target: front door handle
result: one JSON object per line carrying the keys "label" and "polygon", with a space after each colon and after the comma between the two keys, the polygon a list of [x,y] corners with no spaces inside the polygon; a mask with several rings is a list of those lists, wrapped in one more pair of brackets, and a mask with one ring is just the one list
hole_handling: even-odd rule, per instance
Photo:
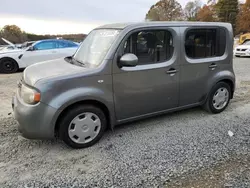
{"label": "front door handle", "polygon": [[177,70],[175,69],[169,69],[166,73],[171,75],[171,76],[177,73]]}
{"label": "front door handle", "polygon": [[217,65],[213,63],[214,64],[212,64],[208,67],[212,70],[214,70],[217,66]]}

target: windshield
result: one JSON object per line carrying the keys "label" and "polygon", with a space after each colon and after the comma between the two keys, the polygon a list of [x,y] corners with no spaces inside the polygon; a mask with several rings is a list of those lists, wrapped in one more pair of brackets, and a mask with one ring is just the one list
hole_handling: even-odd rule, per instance
{"label": "windshield", "polygon": [[119,30],[109,29],[102,29],[98,30],[93,30],[84,40],[73,57],[75,60],[84,64],[88,65],[92,67],[96,67],[100,65],[111,46],[114,41],[118,35],[119,34]]}
{"label": "windshield", "polygon": [[245,41],[247,42],[243,43],[245,45],[250,45],[250,41]]}

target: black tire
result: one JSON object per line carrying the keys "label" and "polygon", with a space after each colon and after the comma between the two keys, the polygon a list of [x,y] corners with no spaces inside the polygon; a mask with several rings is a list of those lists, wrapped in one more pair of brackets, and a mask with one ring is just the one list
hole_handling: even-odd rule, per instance
{"label": "black tire", "polygon": [[[107,125],[107,119],[103,111],[99,108],[92,105],[79,105],[72,108],[67,111],[59,122],[59,137],[69,146],[73,148],[78,149],[89,147],[93,145],[99,141],[103,135],[106,129]],[[77,143],[72,140],[69,135],[68,131],[71,121],[77,116],[85,112],[89,112],[95,114],[99,118],[101,123],[101,127],[99,132],[97,136],[91,141],[86,143]]]}
{"label": "black tire", "polygon": [[3,73],[13,73],[17,72],[19,68],[18,65],[15,61],[15,60],[8,58],[4,58],[0,60],[0,72]]}
{"label": "black tire", "polygon": [[236,55],[234,56],[236,57],[240,57],[242,56]]}
{"label": "black tire", "polygon": [[[230,84],[228,84],[224,82],[220,82],[216,84],[212,89],[208,96],[207,100],[203,106],[203,108],[207,111],[211,113],[217,114],[223,112],[227,107],[230,101],[232,95],[232,91],[229,85]],[[229,94],[227,103],[226,103],[225,107],[224,107],[221,109],[216,109],[213,104],[213,97],[219,88],[225,88],[227,89]]]}

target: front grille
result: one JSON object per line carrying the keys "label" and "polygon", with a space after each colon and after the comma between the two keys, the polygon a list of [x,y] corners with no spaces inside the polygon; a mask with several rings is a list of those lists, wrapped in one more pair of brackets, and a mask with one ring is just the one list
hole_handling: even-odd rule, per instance
{"label": "front grille", "polygon": [[246,51],[248,49],[236,49],[236,51]]}

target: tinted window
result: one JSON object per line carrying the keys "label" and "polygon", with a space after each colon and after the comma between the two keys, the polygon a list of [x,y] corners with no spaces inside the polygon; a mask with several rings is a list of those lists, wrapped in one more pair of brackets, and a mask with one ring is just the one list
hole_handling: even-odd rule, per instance
{"label": "tinted window", "polygon": [[145,31],[137,32],[133,34],[129,37],[127,41],[125,41],[123,54],[128,53],[134,53],[138,58],[138,64],[141,65],[147,64],[158,63],[163,62],[168,60],[172,57],[173,53],[173,41],[172,36],[170,32],[165,30],[160,30],[154,31],[156,30],[152,31]]}
{"label": "tinted window", "polygon": [[74,43],[70,41],[57,41],[58,45],[58,48],[65,48],[72,47],[76,47],[78,46]]}
{"label": "tinted window", "polygon": [[226,46],[226,34],[225,30],[220,28],[215,28],[217,29],[192,29],[187,32],[185,40],[185,48],[187,56],[191,58],[203,58],[221,56],[224,54]]}
{"label": "tinted window", "polygon": [[34,48],[37,50],[44,50],[55,49],[56,47],[56,42],[52,41],[43,41],[45,42],[41,42],[35,45]]}
{"label": "tinted window", "polygon": [[67,42],[69,47],[77,47],[78,45],[73,42],[69,41]]}
{"label": "tinted window", "polygon": [[67,45],[69,44],[63,41],[58,41],[57,44],[58,44],[58,48],[65,48],[70,47]]}

